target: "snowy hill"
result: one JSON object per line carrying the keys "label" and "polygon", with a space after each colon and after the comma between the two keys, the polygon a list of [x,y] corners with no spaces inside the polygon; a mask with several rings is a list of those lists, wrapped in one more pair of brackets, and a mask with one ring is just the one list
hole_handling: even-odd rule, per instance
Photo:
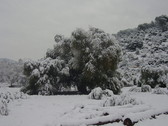
{"label": "snowy hill", "polygon": [[4,84],[11,85],[11,84],[14,85],[21,85],[25,83],[25,77],[23,75],[23,62],[22,60],[16,61],[10,59],[4,58],[0,58],[0,86],[3,86]]}
{"label": "snowy hill", "polygon": [[[137,28],[120,31],[116,34],[116,36],[119,41],[123,51],[123,56],[122,61],[119,66],[119,70],[123,75],[125,79],[125,82],[129,85],[138,84],[138,82],[142,80],[143,73],[141,71],[146,70],[157,73],[159,71],[160,73],[164,73],[164,77],[160,78],[161,79],[166,82],[164,83],[168,83],[168,80],[166,80],[166,79],[168,75],[168,17],[166,16],[159,16],[161,17],[156,17],[155,20],[148,24],[146,23],[139,25]],[[159,77],[155,78],[159,79]]]}

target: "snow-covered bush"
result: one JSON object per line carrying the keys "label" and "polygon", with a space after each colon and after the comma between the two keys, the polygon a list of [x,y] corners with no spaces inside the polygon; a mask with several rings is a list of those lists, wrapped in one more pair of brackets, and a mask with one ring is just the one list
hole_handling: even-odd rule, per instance
{"label": "snow-covered bush", "polygon": [[90,99],[94,99],[99,100],[102,98],[103,94],[103,90],[99,87],[98,87],[94,89],[90,92],[89,97]]}
{"label": "snow-covered bush", "polygon": [[114,95],[111,97],[109,97],[102,103],[103,107],[112,106],[120,106],[129,104],[136,105],[143,103],[141,101],[137,101],[136,99],[129,96],[129,94],[122,94],[120,95]]}
{"label": "snow-covered bush", "polygon": [[114,95],[113,91],[108,89],[104,89],[106,90],[103,90],[103,95],[107,97],[110,97]]}
{"label": "snow-covered bush", "polygon": [[131,87],[129,90],[129,92],[141,92],[141,87]]}
{"label": "snow-covered bush", "polygon": [[133,87],[129,89],[129,92],[151,92],[152,90],[151,86],[149,85],[143,85],[140,87]]}
{"label": "snow-covered bush", "polygon": [[148,65],[144,67],[141,69],[141,77],[140,79],[142,84],[146,84],[151,86],[153,88],[157,85],[159,85],[161,87],[166,87],[167,81],[168,71],[168,67],[164,66],[158,66],[160,67],[156,66],[158,67],[154,66]]}
{"label": "snow-covered bush", "polygon": [[8,103],[14,100],[19,99],[27,99],[28,95],[27,97],[27,94],[22,93],[24,92],[17,91],[15,92],[5,91],[1,93],[0,94],[0,98],[5,99],[7,103]]}
{"label": "snow-covered bush", "polygon": [[168,89],[164,88],[157,87],[157,89],[156,87],[153,91],[153,94],[163,94],[166,95],[164,94],[168,95]]}
{"label": "snow-covered bush", "polygon": [[29,78],[29,83],[21,90],[29,94],[37,94],[48,95],[52,94],[57,91],[59,91],[64,84],[66,84],[66,80],[65,77],[69,77],[69,69],[66,64],[64,60],[47,58],[46,59],[42,59],[38,61],[30,61],[26,62],[24,66],[24,70],[26,74]]}
{"label": "snow-covered bush", "polygon": [[141,87],[141,91],[144,92],[151,92],[152,90],[151,86],[149,85],[142,85]]}
{"label": "snow-covered bush", "polygon": [[3,115],[8,115],[9,111],[8,110],[8,104],[14,100],[19,99],[26,99],[27,97],[27,95],[22,92],[14,92],[6,91],[2,91],[0,94],[0,114]]}
{"label": "snow-covered bush", "polygon": [[153,27],[154,25],[154,23],[152,21],[150,24],[146,23],[138,25],[137,29],[140,30],[146,31],[145,30]]}
{"label": "snow-covered bush", "polygon": [[141,49],[143,46],[143,42],[139,40],[140,41],[136,40],[134,40],[128,44],[126,48],[130,50],[136,51],[134,50],[138,49]]}
{"label": "snow-covered bush", "polygon": [[105,97],[110,97],[114,95],[113,91],[112,91],[108,89],[103,90],[99,87],[95,88],[91,91],[89,95],[88,94],[89,99],[94,99],[99,100]]}
{"label": "snow-covered bush", "polygon": [[130,91],[128,92],[151,92],[152,91],[152,87],[151,89],[150,85],[143,85],[140,87],[136,87],[138,86],[132,87],[128,90]]}
{"label": "snow-covered bush", "polygon": [[133,87],[129,89],[129,92],[141,92],[141,87]]}
{"label": "snow-covered bush", "polygon": [[8,111],[7,102],[6,100],[0,97],[0,114],[2,115],[6,115],[7,116],[8,115]]}

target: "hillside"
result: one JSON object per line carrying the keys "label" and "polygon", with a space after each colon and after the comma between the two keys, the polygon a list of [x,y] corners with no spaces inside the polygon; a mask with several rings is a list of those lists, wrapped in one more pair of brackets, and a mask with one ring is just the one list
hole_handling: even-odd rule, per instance
{"label": "hillside", "polygon": [[[137,84],[143,81],[147,83],[160,83],[161,81],[165,84],[168,83],[168,31],[168,17],[163,15],[162,16],[156,17],[155,20],[148,24],[146,23],[139,25],[137,28],[120,31],[116,34],[116,36],[119,41],[123,51],[123,56],[122,61],[119,66],[119,70],[122,74],[124,76],[125,80],[124,80],[126,85],[130,85]],[[149,77],[144,79],[143,75],[144,73],[146,77],[148,73],[152,73],[154,77]]]}

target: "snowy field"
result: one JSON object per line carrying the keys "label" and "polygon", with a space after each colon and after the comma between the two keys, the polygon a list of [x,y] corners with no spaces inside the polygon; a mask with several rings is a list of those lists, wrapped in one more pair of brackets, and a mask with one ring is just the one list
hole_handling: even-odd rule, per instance
{"label": "snowy field", "polygon": [[[136,105],[129,104],[121,106],[111,106],[103,107],[102,105],[106,99],[98,100],[88,99],[88,96],[84,95],[60,96],[29,96],[25,99],[17,99],[13,101],[8,104],[9,114],[5,116],[0,115],[0,126],[61,126],[71,126],[86,125],[95,124],[101,121],[102,122],[110,121],[118,119],[124,120],[125,118],[129,118],[137,123],[134,124],[134,126],[167,126],[168,122],[168,115],[162,113],[168,112],[168,95],[160,95],[151,93],[133,92],[129,92],[129,96],[134,98],[138,101],[140,101],[140,104]],[[123,126],[123,121],[106,124],[104,126]],[[16,88],[12,89],[4,88],[0,88],[0,93],[6,91],[15,92],[20,90]],[[124,88],[123,92],[128,94],[128,88]],[[152,116],[157,115],[159,116]]]}

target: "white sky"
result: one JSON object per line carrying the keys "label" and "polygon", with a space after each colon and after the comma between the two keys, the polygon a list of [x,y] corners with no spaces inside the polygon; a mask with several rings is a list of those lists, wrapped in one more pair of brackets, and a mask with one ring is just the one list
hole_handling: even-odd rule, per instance
{"label": "white sky", "polygon": [[0,58],[9,58],[17,60],[20,58],[24,58],[39,59],[45,56],[45,54],[48,48],[52,48],[54,44],[54,39],[53,39],[56,34],[62,34],[68,37],[76,28],[81,28],[88,29],[89,26],[93,26],[101,29],[109,33],[116,33],[120,30],[137,27],[138,24],[147,23],[151,22],[157,16],[164,15],[168,15],[168,0],[0,0]]}

